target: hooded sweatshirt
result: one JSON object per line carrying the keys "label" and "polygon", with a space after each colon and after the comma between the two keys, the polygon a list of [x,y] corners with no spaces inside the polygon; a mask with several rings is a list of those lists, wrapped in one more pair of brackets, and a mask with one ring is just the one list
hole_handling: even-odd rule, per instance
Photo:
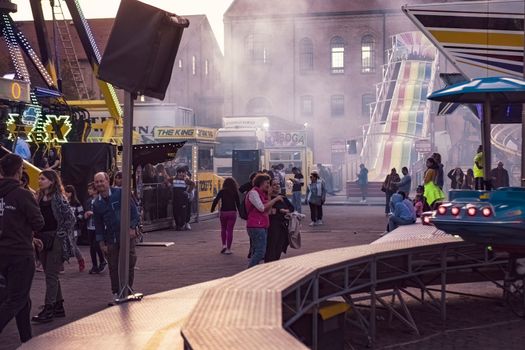
{"label": "hooded sweatshirt", "polygon": [[394,209],[393,214],[395,216],[405,220],[415,220],[415,212],[411,203],[409,206],[409,201],[404,201],[402,195],[395,193],[397,194],[392,195],[391,200],[392,205]]}
{"label": "hooded sweatshirt", "polygon": [[27,190],[22,188],[18,180],[6,178],[7,179],[0,179],[0,255],[32,256],[34,253],[32,241],[34,232],[41,230],[44,226],[44,221],[39,207],[32,193]]}

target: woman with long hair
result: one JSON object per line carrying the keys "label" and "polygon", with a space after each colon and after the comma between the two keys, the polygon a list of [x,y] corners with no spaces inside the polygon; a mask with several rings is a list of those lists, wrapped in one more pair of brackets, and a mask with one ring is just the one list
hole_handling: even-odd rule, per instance
{"label": "woman with long hair", "polygon": [[67,185],[65,188],[65,195],[69,203],[71,209],[76,219],[75,226],[71,236],[69,237],[72,245],[73,252],[78,262],[79,267],[79,271],[82,272],[85,270],[85,261],[78,247],[77,243],[78,237],[81,232],[81,223],[84,219],[84,211],[83,207],[78,199],[76,192],[75,187],[71,185]]}
{"label": "woman with long hair", "polygon": [[40,257],[44,269],[46,286],[45,303],[43,310],[36,316],[32,318],[32,322],[45,323],[50,322],[56,317],[65,317],[65,312],[63,304],[63,298],[59,278],[59,272],[62,266],[63,262],[68,260],[71,255],[71,244],[69,237],[74,229],[76,220],[65,197],[63,188],[59,175],[53,170],[45,170],[40,173],[38,180],[39,188],[37,199],[45,224],[41,231],[36,233],[35,237],[43,241],[44,247]]}
{"label": "woman with long hair", "polygon": [[464,178],[464,174],[461,168],[457,167],[457,168],[451,170],[448,174],[448,176],[451,181],[451,189],[461,189],[463,186]]}
{"label": "woman with long hair", "polygon": [[247,216],[247,230],[249,235],[253,250],[248,268],[258,265],[260,261],[264,259],[266,248],[268,228],[270,224],[269,217],[269,213],[275,203],[283,201],[283,197],[279,195],[270,200],[268,196],[270,185],[270,176],[263,174],[258,174],[253,181],[253,188],[249,191],[245,200]]}
{"label": "woman with long hair", "polygon": [[397,192],[398,188],[398,184],[401,180],[401,179],[397,172],[396,168],[392,168],[390,174],[388,174],[383,183],[382,187],[382,191],[385,192],[385,200],[386,198],[385,207],[385,213],[388,217],[391,211],[390,200],[393,194]]}
{"label": "woman with long hair", "polygon": [[[285,197],[283,197],[283,201],[274,203],[269,215],[270,223],[268,231],[267,242],[265,257],[265,262],[269,262],[279,260],[282,253],[286,253],[289,244],[288,229],[289,221],[286,217],[286,215],[294,211],[294,205]],[[274,198],[281,194],[281,189],[279,179],[276,178],[271,181],[270,194],[270,198]]]}
{"label": "woman with long hair", "polygon": [[475,181],[473,169],[469,168],[466,173],[464,179],[463,185],[462,185],[461,189],[474,189],[474,185]]}
{"label": "woman with long hair", "polygon": [[231,247],[233,238],[233,232],[237,217],[237,213],[240,207],[240,202],[237,183],[232,177],[227,177],[224,182],[221,190],[219,191],[212,204],[211,211],[214,212],[219,201],[221,202],[220,213],[222,247],[221,254],[232,255]]}
{"label": "woman with long hair", "polygon": [[323,225],[323,204],[325,203],[327,191],[326,186],[324,180],[319,177],[319,173],[317,171],[313,171],[310,175],[310,181],[311,181],[306,190],[306,196],[305,203],[310,206],[311,220],[310,226],[314,226]]}

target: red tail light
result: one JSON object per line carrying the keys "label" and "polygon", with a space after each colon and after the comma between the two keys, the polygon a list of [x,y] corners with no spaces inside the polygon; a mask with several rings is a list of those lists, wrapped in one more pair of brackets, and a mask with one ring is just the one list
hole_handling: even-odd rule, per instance
{"label": "red tail light", "polygon": [[460,211],[460,208],[456,207],[453,207],[451,210],[451,214],[455,216],[459,215]]}
{"label": "red tail light", "polygon": [[469,216],[475,216],[477,212],[476,208],[475,207],[472,207],[468,208],[467,212]]}
{"label": "red tail light", "polygon": [[447,208],[444,206],[439,206],[437,211],[439,211],[437,212],[441,215],[445,215],[447,211]]}
{"label": "red tail light", "polygon": [[488,217],[492,215],[492,210],[490,208],[486,207],[482,209],[482,212],[483,216]]}

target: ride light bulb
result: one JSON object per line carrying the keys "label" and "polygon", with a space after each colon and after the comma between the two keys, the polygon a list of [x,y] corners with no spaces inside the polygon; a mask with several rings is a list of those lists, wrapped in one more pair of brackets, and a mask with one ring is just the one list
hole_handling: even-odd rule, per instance
{"label": "ride light bulb", "polygon": [[447,211],[446,207],[444,206],[440,206],[437,211],[439,211],[437,212],[441,215],[445,215]]}
{"label": "ride light bulb", "polygon": [[460,211],[461,210],[457,207],[453,207],[451,210],[451,214],[455,216],[459,215]]}
{"label": "ride light bulb", "polygon": [[423,218],[423,222],[426,224],[430,224],[430,217],[426,216],[424,217]]}
{"label": "ride light bulb", "polygon": [[477,211],[476,208],[472,207],[468,209],[467,212],[469,216],[475,216]]}
{"label": "ride light bulb", "polygon": [[482,212],[483,216],[487,217],[491,216],[492,212],[490,208],[486,207],[487,208],[483,208]]}

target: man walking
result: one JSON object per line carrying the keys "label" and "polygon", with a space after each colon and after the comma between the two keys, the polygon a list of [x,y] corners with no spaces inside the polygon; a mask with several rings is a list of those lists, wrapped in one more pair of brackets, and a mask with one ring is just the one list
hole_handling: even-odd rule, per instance
{"label": "man walking", "polygon": [[368,170],[365,166],[364,164],[360,164],[360,173],[359,171],[357,182],[361,191],[362,199],[359,203],[366,203],[367,192],[368,188]]}
{"label": "man walking", "polygon": [[292,173],[294,174],[292,190],[292,203],[294,207],[296,212],[301,213],[302,213],[301,199],[302,195],[302,188],[304,185],[304,177],[302,174],[300,169],[296,167],[292,167]]}
{"label": "man walking", "polygon": [[32,338],[30,319],[31,302],[30,297],[30,291],[35,270],[35,266],[33,242],[33,232],[41,230],[44,226],[44,220],[34,197],[31,192],[21,187],[20,181],[23,170],[23,160],[19,155],[9,154],[0,159],[0,170],[2,177],[0,181],[0,333],[11,319],[15,317],[21,342],[26,342]]}
{"label": "man walking", "polygon": [[491,172],[492,188],[496,189],[502,187],[509,187],[510,183],[509,182],[509,176],[508,171],[502,166],[504,166],[502,162],[498,162],[497,168],[492,169]]}
{"label": "man walking", "polygon": [[[99,243],[102,250],[106,255],[109,268],[113,298],[117,299],[119,295],[119,280],[118,269],[120,246],[120,212],[122,205],[122,188],[110,187],[109,178],[107,173],[101,172],[94,175],[94,182],[99,195],[93,204],[93,214],[95,227],[96,239]],[[135,240],[137,236],[137,229],[139,216],[136,206],[132,200],[130,200],[130,219],[129,236],[130,240],[129,263],[129,277],[128,286],[132,287],[134,279],[134,269],[137,259],[135,249]]]}

